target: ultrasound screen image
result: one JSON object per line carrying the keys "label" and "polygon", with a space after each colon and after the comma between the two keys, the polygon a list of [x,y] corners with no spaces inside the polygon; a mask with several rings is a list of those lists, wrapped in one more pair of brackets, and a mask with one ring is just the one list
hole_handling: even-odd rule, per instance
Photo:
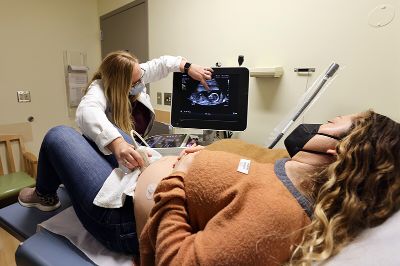
{"label": "ultrasound screen image", "polygon": [[238,131],[242,131],[246,129],[247,125],[248,92],[249,82],[249,70],[244,67],[218,67],[213,69],[211,80],[206,80],[208,89],[205,88],[200,82],[193,79],[187,74],[178,72],[174,72],[171,114],[171,125],[175,127]]}
{"label": "ultrasound screen image", "polygon": [[181,113],[185,116],[196,117],[200,118],[206,116],[211,116],[216,118],[217,119],[225,118],[223,119],[233,120],[237,119],[237,97],[238,92],[236,92],[232,89],[235,82],[238,82],[238,75],[214,74],[211,80],[207,80],[208,90],[198,81],[194,80],[186,75],[182,75],[181,91],[182,95],[181,100],[183,101],[181,105]]}
{"label": "ultrasound screen image", "polygon": [[192,93],[189,97],[188,99],[192,102],[192,105],[196,105],[196,104],[200,105],[205,106],[217,105],[225,103],[227,104],[229,102],[229,98],[227,97],[226,92],[222,91],[218,86],[217,80],[213,79],[207,81],[207,85],[209,86],[209,90],[206,90],[206,89],[200,82],[197,88],[197,91]]}

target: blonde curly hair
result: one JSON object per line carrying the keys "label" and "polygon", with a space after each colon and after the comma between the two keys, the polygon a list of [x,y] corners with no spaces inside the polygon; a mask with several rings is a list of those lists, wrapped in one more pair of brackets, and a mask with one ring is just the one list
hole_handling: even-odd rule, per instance
{"label": "blonde curly hair", "polygon": [[317,181],[312,195],[315,200],[314,215],[310,225],[305,228],[301,244],[296,248],[290,261],[290,265],[310,265],[314,262],[324,261],[337,253],[365,229],[379,225],[399,209],[400,205],[400,124],[384,116],[369,110],[359,115],[353,120],[353,124],[348,134],[336,146],[337,160],[312,178]]}

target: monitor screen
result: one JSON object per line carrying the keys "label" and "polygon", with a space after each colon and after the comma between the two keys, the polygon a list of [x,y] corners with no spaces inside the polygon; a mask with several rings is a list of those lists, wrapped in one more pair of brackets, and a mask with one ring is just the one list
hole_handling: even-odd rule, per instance
{"label": "monitor screen", "polygon": [[181,147],[185,147],[189,138],[189,135],[185,134],[165,134],[161,135],[155,135],[145,139],[147,143],[151,148],[160,148]]}
{"label": "monitor screen", "polygon": [[241,67],[213,68],[214,71],[211,80],[206,80],[210,90],[206,90],[204,86],[198,81],[194,80],[186,74],[174,72],[171,123],[174,127],[224,130],[241,131],[246,130],[247,124],[248,92],[249,76],[249,72],[247,68]]}

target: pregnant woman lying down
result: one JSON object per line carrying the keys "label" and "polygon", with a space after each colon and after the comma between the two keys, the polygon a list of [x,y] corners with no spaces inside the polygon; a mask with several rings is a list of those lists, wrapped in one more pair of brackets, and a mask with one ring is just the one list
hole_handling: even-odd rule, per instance
{"label": "pregnant woman lying down", "polygon": [[[70,129],[58,127],[49,131],[44,140],[39,158],[38,181],[35,195],[42,200],[54,194],[59,183],[63,182],[71,197],[76,212],[83,224],[94,236],[111,249],[140,254],[141,265],[281,265],[286,262],[296,265],[309,265],[315,261],[323,261],[337,253],[363,230],[381,224],[400,207],[400,142],[398,136],[400,125],[389,118],[370,111],[359,114],[335,117],[324,124],[301,124],[285,140],[285,146],[291,158],[277,160],[273,163],[265,163],[255,160],[243,161],[247,156],[221,151],[212,151],[197,147],[189,149],[177,161],[176,157],[165,157],[151,165],[141,174],[136,188],[134,202],[126,200],[124,206],[118,209],[105,209],[93,205],[92,200],[103,183],[96,181],[99,176],[109,174],[113,168],[107,160],[99,157],[99,153],[84,146],[85,139]],[[41,180],[45,174],[49,177],[46,181],[58,183],[53,190]],[[87,208],[93,208],[97,217],[88,217]],[[42,160],[47,160],[46,168],[40,166]],[[114,240],[120,242],[110,244]]]}

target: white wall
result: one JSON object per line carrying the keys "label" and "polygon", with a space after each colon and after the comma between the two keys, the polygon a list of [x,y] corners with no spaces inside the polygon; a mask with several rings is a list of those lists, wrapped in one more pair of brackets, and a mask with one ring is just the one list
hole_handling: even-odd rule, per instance
{"label": "white wall", "polygon": [[[0,6],[0,125],[26,122],[29,116],[33,116],[35,120],[32,124],[33,140],[27,145],[30,150],[37,154],[43,137],[47,130],[53,126],[61,124],[73,125],[74,118],[69,116],[69,110],[67,106],[66,89],[64,77],[63,50],[86,52],[88,65],[90,69],[90,76],[100,63],[99,19],[96,0],[56,0],[37,0],[33,1],[25,0],[1,0]],[[20,90],[30,90],[32,102],[28,103],[17,103],[16,94]]]}
{"label": "white wall", "polygon": [[[357,0],[353,1],[341,0],[306,0],[302,1],[282,0],[278,1],[264,0],[241,1],[237,0],[149,0],[149,38],[151,58],[165,54],[184,55],[192,62],[210,66],[221,60],[224,66],[237,66],[237,55],[244,54],[246,67],[283,66],[285,73],[281,79],[260,79],[250,78],[248,128],[240,137],[252,143],[263,144],[274,127],[296,103],[305,90],[307,77],[297,75],[292,71],[296,67],[316,67],[316,72],[307,83],[311,84],[334,60],[342,66],[340,74],[303,119],[310,122],[322,122],[337,115],[356,112],[370,108],[400,120],[399,104],[400,94],[399,72],[400,54],[399,50],[400,38],[399,1]],[[368,25],[368,15],[372,9],[383,3],[393,5],[397,13],[395,20],[386,27],[373,28]],[[172,77],[152,85],[152,91],[171,91]],[[166,106],[157,106],[155,96],[153,92],[152,101],[157,109],[168,110]]]}

